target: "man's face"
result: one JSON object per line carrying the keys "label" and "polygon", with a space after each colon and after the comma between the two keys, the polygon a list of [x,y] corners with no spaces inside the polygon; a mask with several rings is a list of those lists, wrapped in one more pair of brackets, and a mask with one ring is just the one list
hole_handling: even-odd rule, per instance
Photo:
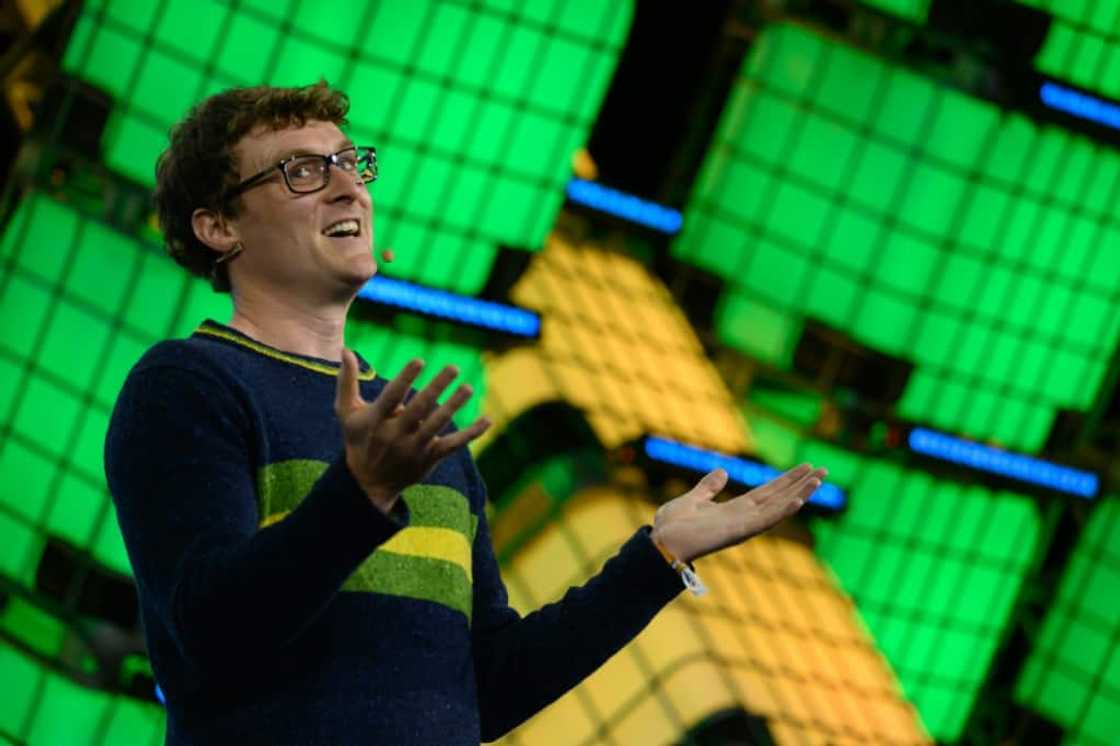
{"label": "man's face", "polygon": [[[331,165],[329,184],[317,192],[297,194],[289,190],[279,169],[273,170],[273,176],[243,193],[241,214],[233,221],[245,250],[230,267],[235,279],[249,280],[255,285],[280,288],[313,299],[344,297],[362,286],[378,268],[372,254],[373,240],[372,200],[363,182]],[[303,127],[272,131],[256,128],[235,145],[241,181],[295,154],[332,154],[353,144],[334,123],[314,121]],[[357,220],[357,235],[327,236],[326,230],[343,220]]]}

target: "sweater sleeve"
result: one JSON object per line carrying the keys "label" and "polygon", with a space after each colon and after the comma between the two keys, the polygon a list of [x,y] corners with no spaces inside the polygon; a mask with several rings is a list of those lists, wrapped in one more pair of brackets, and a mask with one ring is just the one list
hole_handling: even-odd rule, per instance
{"label": "sweater sleeve", "polygon": [[166,629],[187,661],[198,669],[212,673],[274,652],[297,638],[312,623],[359,564],[402,526],[370,503],[339,456],[319,478],[301,504],[284,519],[265,528],[258,529],[252,417],[228,384],[202,371],[159,366],[134,370],[124,385],[111,420],[105,448],[106,474],[141,600]]}
{"label": "sweater sleeve", "polygon": [[[577,685],[641,632],[657,613],[684,588],[679,575],[668,566],[649,537],[649,527],[641,527],[604,566],[598,574],[581,587],[570,588],[561,599],[523,617],[508,605],[507,593],[499,573],[486,520],[482,514],[474,544],[474,575],[473,648],[483,741],[496,740]],[[481,479],[473,472],[481,490]]]}

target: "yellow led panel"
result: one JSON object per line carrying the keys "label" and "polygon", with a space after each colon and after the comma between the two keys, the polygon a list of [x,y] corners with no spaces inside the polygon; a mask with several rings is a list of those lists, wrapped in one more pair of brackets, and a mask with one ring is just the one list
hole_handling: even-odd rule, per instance
{"label": "yellow led panel", "polygon": [[[514,745],[671,744],[680,742],[694,727],[718,712],[739,709],[764,720],[777,744],[931,744],[914,708],[904,698],[894,674],[870,638],[854,606],[809,547],[794,539],[768,535],[696,562],[697,571],[711,591],[699,600],[685,593],[665,608],[641,635],[574,690],[511,733],[499,743]],[[512,604],[524,613],[556,599],[597,571],[638,526],[652,521],[653,505],[608,487],[592,487],[574,495],[548,527],[520,548],[503,567]]]}
{"label": "yellow led panel", "polygon": [[753,440],[731,396],[704,353],[692,327],[675,304],[667,289],[636,260],[590,243],[576,244],[555,231],[510,293],[513,302],[542,314],[541,336],[538,344],[485,358],[488,388],[484,411],[495,423],[488,437],[498,434],[506,423],[533,405],[561,399],[582,410],[602,444],[610,448],[646,434],[656,434],[736,455],[753,451]]}

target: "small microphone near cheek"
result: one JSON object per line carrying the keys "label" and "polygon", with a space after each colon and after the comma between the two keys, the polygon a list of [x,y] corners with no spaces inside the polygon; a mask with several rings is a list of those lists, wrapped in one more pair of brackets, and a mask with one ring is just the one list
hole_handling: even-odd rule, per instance
{"label": "small microphone near cheek", "polygon": [[391,263],[394,259],[394,252],[390,249],[386,249],[381,252],[381,257],[383,261],[387,263]]}

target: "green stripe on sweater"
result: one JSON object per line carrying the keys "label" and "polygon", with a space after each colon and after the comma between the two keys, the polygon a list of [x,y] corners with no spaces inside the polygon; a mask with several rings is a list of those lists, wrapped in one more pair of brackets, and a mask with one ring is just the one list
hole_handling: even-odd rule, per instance
{"label": "green stripe on sweater", "polygon": [[400,555],[382,550],[378,550],[368,557],[343,585],[342,591],[373,592],[396,596],[436,602],[464,614],[469,624],[471,616],[472,594],[471,583],[461,568],[451,562],[421,557]]}

